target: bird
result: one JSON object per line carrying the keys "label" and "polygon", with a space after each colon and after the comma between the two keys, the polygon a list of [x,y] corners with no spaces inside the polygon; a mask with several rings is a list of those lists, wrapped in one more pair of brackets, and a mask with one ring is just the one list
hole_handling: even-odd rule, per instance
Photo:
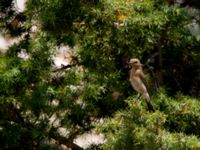
{"label": "bird", "polygon": [[153,112],[155,111],[152,103],[148,92],[145,84],[146,82],[145,80],[143,71],[141,62],[140,61],[138,58],[134,58],[130,59],[129,63],[131,67],[130,73],[129,80],[134,90],[138,92],[145,100],[147,104],[148,108],[149,111],[153,111]]}

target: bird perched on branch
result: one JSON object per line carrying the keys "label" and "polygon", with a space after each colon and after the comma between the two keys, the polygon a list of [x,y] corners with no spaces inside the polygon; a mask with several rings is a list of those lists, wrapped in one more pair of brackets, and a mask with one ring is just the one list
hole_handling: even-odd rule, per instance
{"label": "bird perched on branch", "polygon": [[130,60],[129,63],[131,66],[132,67],[130,71],[130,75],[129,80],[132,86],[146,101],[149,111],[154,111],[153,105],[152,105],[149,94],[148,93],[147,89],[145,85],[145,81],[144,74],[142,69],[142,65],[139,59],[135,58],[134,58]]}

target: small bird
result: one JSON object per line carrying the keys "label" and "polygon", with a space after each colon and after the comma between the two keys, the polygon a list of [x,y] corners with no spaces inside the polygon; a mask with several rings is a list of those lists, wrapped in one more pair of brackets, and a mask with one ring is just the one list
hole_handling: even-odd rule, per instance
{"label": "small bird", "polygon": [[142,69],[142,65],[139,59],[135,58],[132,58],[129,62],[129,63],[131,66],[132,67],[130,71],[130,75],[129,80],[132,86],[146,101],[149,111],[155,111],[151,102],[150,97],[149,95],[146,87],[145,84],[146,80],[145,82],[144,74]]}

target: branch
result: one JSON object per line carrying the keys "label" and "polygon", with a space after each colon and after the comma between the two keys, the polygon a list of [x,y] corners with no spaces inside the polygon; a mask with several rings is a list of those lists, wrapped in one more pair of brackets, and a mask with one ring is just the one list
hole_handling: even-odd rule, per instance
{"label": "branch", "polygon": [[65,145],[73,150],[82,150],[84,149],[73,142],[76,137],[79,133],[81,131],[77,131],[72,134],[67,138],[59,135],[56,131],[56,128],[52,128],[50,132],[49,131],[49,136],[57,141],[58,141],[59,144],[61,144]]}
{"label": "branch", "polygon": [[160,54],[157,52],[153,54],[153,56],[152,54],[150,58],[148,58],[145,64],[142,65],[144,66],[148,66],[148,65],[152,60],[154,58]]}
{"label": "branch", "polygon": [[76,65],[72,65],[68,64],[70,65],[65,65],[61,64],[61,68],[59,68],[52,71],[55,72],[65,70],[69,68],[71,68]]}

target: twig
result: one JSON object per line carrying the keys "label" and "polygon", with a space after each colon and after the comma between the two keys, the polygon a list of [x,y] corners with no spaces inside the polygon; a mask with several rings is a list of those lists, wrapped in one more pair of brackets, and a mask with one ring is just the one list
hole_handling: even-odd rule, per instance
{"label": "twig", "polygon": [[71,68],[76,65],[65,65],[61,64],[61,68],[59,68],[52,71],[55,72],[65,70],[69,68]]}

